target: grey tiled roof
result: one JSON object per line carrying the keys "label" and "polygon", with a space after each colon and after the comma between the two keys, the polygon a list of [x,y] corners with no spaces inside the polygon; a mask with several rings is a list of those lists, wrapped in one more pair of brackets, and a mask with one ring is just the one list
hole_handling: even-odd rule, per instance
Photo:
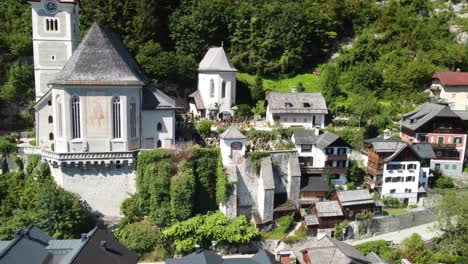
{"label": "grey tiled roof", "polygon": [[261,165],[261,173],[260,177],[262,177],[263,183],[263,187],[265,190],[270,189],[275,189],[275,184],[273,172],[271,157],[267,157],[262,160]]}
{"label": "grey tiled roof", "polygon": [[[299,113],[322,114],[328,114],[326,103],[324,97],[319,93],[288,93],[270,92],[267,96],[268,106],[271,113]],[[308,104],[308,107],[304,106]]]}
{"label": "grey tiled roof", "polygon": [[341,203],[343,206],[361,204],[374,204],[374,201],[371,196],[368,190],[369,189],[363,189],[359,190],[354,190],[338,191],[337,194]]}
{"label": "grey tiled roof", "polygon": [[215,48],[210,48],[200,63],[199,66],[198,70],[201,71],[219,71],[236,72],[237,70],[229,59],[224,50],[223,47],[213,47]]}
{"label": "grey tiled roof", "polygon": [[170,97],[161,91],[158,87],[151,85],[143,88],[143,96],[142,109],[144,110],[167,109],[177,108],[176,107],[175,100]]}
{"label": "grey tiled roof", "polygon": [[310,176],[304,175],[301,180],[301,191],[312,192],[324,192],[328,191],[329,187],[325,184],[325,177],[323,176]]}
{"label": "grey tiled roof", "polygon": [[[305,130],[301,131],[295,131],[293,135],[294,137],[294,143],[298,145],[306,144],[317,145],[318,148],[323,149],[327,147],[339,139],[340,139],[340,137],[333,133],[326,131],[324,133],[320,133],[319,136],[316,136],[314,131],[308,130]],[[343,146],[348,146],[347,144]]]}
{"label": "grey tiled roof", "polygon": [[404,115],[402,120],[399,121],[399,124],[403,127],[407,128],[411,130],[416,130],[431,120],[435,117],[460,117],[451,110],[448,105],[444,104],[432,103],[426,102],[418,107],[417,109]]}
{"label": "grey tiled roof", "polygon": [[315,225],[319,225],[319,223],[316,215],[309,214],[305,216],[304,219],[306,225],[309,226]]}
{"label": "grey tiled roof", "polygon": [[431,159],[436,158],[436,156],[431,144],[429,143],[418,143],[420,144],[415,144],[411,146],[414,150],[421,158],[426,159]]}
{"label": "grey tiled roof", "polygon": [[148,80],[144,75],[140,68],[131,55],[118,36],[106,28],[95,23],[90,29],[76,50],[52,83],[59,84],[94,85],[144,85]]}
{"label": "grey tiled roof", "polygon": [[333,239],[330,239],[331,242],[344,254],[348,257],[356,261],[358,261],[364,263],[370,263],[371,261],[365,257],[365,256],[352,246],[345,243],[344,242]]}
{"label": "grey tiled roof", "polygon": [[206,109],[206,105],[205,107],[201,94],[200,90],[196,90],[196,91],[192,93],[187,97],[193,98],[195,102],[196,108],[200,110],[202,110]]}
{"label": "grey tiled roof", "polygon": [[343,216],[342,210],[341,209],[337,201],[320,201],[315,203],[316,208],[318,217],[328,217],[339,216]]}
{"label": "grey tiled roof", "polygon": [[463,120],[466,121],[468,121],[468,111],[464,110],[466,111],[458,110],[453,111]]}
{"label": "grey tiled roof", "polygon": [[168,259],[164,262],[167,264],[217,264],[221,264],[224,262],[223,261],[222,257],[216,254],[209,250],[199,249],[194,252],[182,258],[178,259]]}
{"label": "grey tiled roof", "polygon": [[222,139],[246,139],[246,135],[245,137],[238,129],[236,125],[232,124],[228,129],[219,136]]}

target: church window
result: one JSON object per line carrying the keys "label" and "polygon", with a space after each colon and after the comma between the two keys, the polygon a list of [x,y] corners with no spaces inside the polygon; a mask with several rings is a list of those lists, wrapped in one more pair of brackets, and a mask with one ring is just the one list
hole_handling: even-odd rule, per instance
{"label": "church window", "polygon": [[79,97],[75,96],[74,96],[71,101],[71,105],[72,125],[72,137],[73,139],[80,138],[81,136],[81,127],[80,108],[80,101]]}
{"label": "church window", "polygon": [[157,148],[161,148],[162,147],[162,143],[161,140],[158,140],[157,143]]}
{"label": "church window", "polygon": [[130,120],[131,132],[131,136],[132,138],[136,137],[137,133],[136,122],[136,102],[134,97],[132,97],[130,103]]}
{"label": "church window", "polygon": [[53,118],[54,117],[50,116],[48,118],[48,123],[53,123]]}
{"label": "church window", "polygon": [[53,54],[51,57],[52,62],[53,61],[57,60],[56,59],[56,58]]}
{"label": "church window", "polygon": [[212,78],[210,81],[210,97],[213,98],[214,96],[215,91],[214,88],[214,81]]}
{"label": "church window", "polygon": [[49,135],[49,140],[54,140],[54,135],[55,134],[51,133]]}
{"label": "church window", "polygon": [[50,99],[48,102],[49,107],[50,106],[52,105],[52,101]]}
{"label": "church window", "polygon": [[157,127],[157,131],[161,131],[162,129],[162,124],[159,122],[158,121]]}
{"label": "church window", "polygon": [[62,119],[62,102],[60,96],[57,96],[56,100],[57,114],[57,120],[58,132],[58,136],[61,137],[63,136]]}
{"label": "church window", "polygon": [[112,105],[113,121],[113,138],[121,138],[121,124],[120,97],[114,97],[112,101]]}
{"label": "church window", "polygon": [[46,18],[45,21],[46,31],[58,31],[58,19],[54,18]]}
{"label": "church window", "polygon": [[223,79],[222,86],[222,98],[225,98],[226,96],[226,83]]}

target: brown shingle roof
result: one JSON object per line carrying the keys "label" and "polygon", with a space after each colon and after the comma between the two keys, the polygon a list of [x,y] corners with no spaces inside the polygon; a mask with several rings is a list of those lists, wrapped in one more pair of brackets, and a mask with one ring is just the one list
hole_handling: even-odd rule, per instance
{"label": "brown shingle roof", "polygon": [[439,79],[441,83],[445,86],[464,86],[468,85],[468,72],[435,72],[433,76],[434,79]]}

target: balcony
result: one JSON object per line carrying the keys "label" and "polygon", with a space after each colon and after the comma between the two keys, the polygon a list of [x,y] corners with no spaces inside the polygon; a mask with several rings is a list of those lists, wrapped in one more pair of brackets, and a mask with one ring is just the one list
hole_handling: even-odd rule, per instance
{"label": "balcony", "polygon": [[344,161],[348,160],[348,156],[346,155],[327,155],[326,160],[329,161]]}
{"label": "balcony", "polygon": [[339,174],[343,174],[348,172],[348,168],[346,167],[329,167],[317,168],[309,166],[301,166],[301,171],[308,174],[317,174],[328,173]]}
{"label": "balcony", "polygon": [[370,165],[372,164],[368,164],[367,171],[370,174],[376,176],[382,176],[383,174],[383,165],[377,167],[375,166]]}
{"label": "balcony", "polygon": [[435,149],[456,149],[456,144],[431,144],[432,148]]}

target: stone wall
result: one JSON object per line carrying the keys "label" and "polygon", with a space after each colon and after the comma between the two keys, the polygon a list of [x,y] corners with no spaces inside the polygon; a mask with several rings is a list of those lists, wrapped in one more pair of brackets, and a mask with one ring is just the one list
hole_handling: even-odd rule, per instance
{"label": "stone wall", "polygon": [[83,202],[84,200],[92,209],[95,213],[104,215],[107,217],[117,217],[121,216],[120,210],[120,206],[123,200],[127,198],[136,191],[136,174],[133,166],[124,164],[119,167],[112,165],[108,166],[102,165],[83,167],[66,166],[60,169],[56,168],[52,168],[52,173],[58,184],[62,186],[65,190],[78,194]]}
{"label": "stone wall", "polygon": [[[387,233],[397,231],[408,228],[429,223],[436,221],[432,211],[426,209],[424,210],[420,210],[396,216],[388,216],[374,217],[370,222],[368,230],[368,235]],[[353,227],[355,235],[359,234],[358,225],[357,221],[350,225]]]}

